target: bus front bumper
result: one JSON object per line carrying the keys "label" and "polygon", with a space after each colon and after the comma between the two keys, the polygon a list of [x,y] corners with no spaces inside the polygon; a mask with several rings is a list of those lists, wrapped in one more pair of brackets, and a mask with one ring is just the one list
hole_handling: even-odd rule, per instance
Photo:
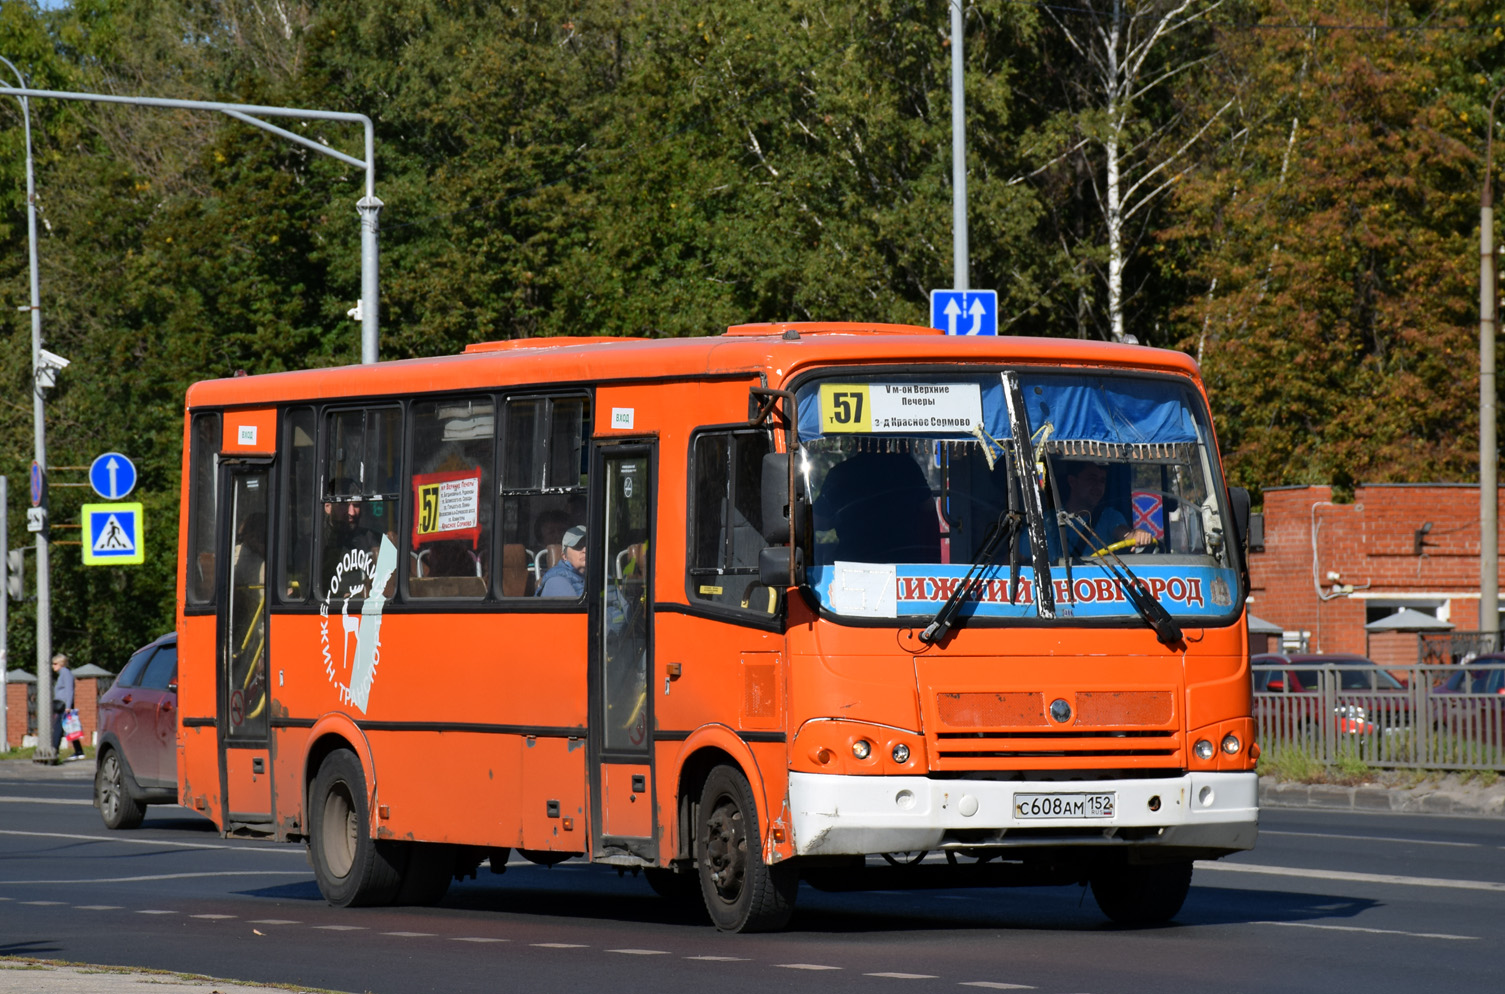
{"label": "bus front bumper", "polygon": [[1173,778],[1048,782],[932,779],[923,777],[825,775],[790,772],[789,795],[795,856],[861,855],[951,849],[1032,849],[1086,846],[1119,846],[1174,849],[1190,858],[1208,858],[1254,847],[1258,827],[1257,776],[1253,773],[1190,773]]}

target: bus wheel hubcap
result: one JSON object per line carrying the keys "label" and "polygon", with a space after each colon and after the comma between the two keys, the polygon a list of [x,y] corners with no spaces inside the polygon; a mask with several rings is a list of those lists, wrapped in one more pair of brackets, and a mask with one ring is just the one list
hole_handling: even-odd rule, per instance
{"label": "bus wheel hubcap", "polygon": [[711,879],[720,897],[729,902],[735,901],[740,894],[746,866],[746,841],[742,826],[741,812],[731,800],[723,799],[717,806],[708,821],[707,858],[711,868]]}

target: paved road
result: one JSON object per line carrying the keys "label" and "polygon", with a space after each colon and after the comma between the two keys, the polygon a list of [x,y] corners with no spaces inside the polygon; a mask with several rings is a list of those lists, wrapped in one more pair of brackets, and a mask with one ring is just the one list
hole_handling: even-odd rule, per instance
{"label": "paved road", "polygon": [[602,868],[569,863],[549,870],[521,863],[455,886],[440,907],[426,909],[332,909],[319,898],[301,847],[218,838],[206,821],[178,808],[152,808],[142,830],[115,834],[102,829],[84,777],[12,780],[0,769],[0,955],[175,969],[249,981],[290,983],[354,992],[638,991],[805,992],[1031,989],[1052,994],[1227,991],[1414,992],[1445,982],[1459,992],[1498,989],[1501,940],[1505,938],[1505,825],[1498,819],[1266,810],[1259,848],[1232,860],[1199,866],[1190,898],[1175,927],[1136,931],[1111,927],[1078,888],[827,894],[804,887],[790,932],[767,936],[720,936],[695,915],[654,896],[643,881]]}

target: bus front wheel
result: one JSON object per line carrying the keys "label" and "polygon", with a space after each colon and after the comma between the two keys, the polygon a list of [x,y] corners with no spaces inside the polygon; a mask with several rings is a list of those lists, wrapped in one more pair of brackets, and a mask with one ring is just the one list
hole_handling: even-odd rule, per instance
{"label": "bus front wheel", "polygon": [[365,778],[357,757],[343,748],[331,753],[320,766],[310,793],[310,827],[308,843],[318,887],[329,904],[340,907],[388,904],[396,895],[402,880],[396,846],[371,838]]}
{"label": "bus front wheel", "polygon": [[752,932],[776,930],[786,925],[793,913],[798,885],[798,872],[788,864],[767,865],[762,858],[762,841],[752,791],[743,773],[731,766],[717,766],[709,774],[701,794],[695,844],[700,888],[710,917],[718,929],[729,932]]}
{"label": "bus front wheel", "polygon": [[1188,894],[1193,870],[1191,860],[1135,866],[1126,862],[1114,862],[1099,867],[1090,874],[1090,885],[1096,902],[1103,913],[1116,923],[1134,926],[1162,924],[1175,916],[1180,910]]}

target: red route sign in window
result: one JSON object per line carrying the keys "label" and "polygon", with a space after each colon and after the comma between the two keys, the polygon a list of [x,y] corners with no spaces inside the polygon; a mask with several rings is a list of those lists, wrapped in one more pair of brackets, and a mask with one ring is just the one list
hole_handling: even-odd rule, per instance
{"label": "red route sign in window", "polygon": [[481,530],[479,517],[481,482],[481,470],[478,466],[475,470],[420,474],[413,476],[414,506],[412,541],[414,547],[438,540],[467,540],[473,548],[479,543]]}

